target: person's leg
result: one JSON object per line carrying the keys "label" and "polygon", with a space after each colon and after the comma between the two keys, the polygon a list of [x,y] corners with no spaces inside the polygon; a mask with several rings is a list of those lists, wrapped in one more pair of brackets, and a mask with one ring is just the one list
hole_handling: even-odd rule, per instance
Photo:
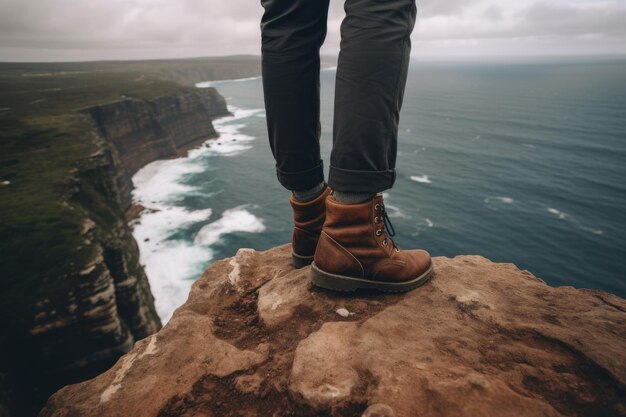
{"label": "person's leg", "polygon": [[321,130],[320,119],[320,63],[319,50],[325,38],[329,0],[261,0],[261,4],[265,10],[260,25],[262,37],[262,77],[269,143],[276,163],[276,172],[279,183],[292,192],[289,200],[293,209],[294,223],[292,238],[292,264],[297,268],[311,264],[325,218],[325,200],[330,191],[325,183],[319,143]]}
{"label": "person's leg", "polygon": [[350,200],[350,194],[356,194],[349,203],[370,198],[376,193],[391,188],[395,181],[395,169],[399,115],[402,104],[411,48],[410,36],[415,24],[416,16],[416,0],[345,0],[346,16],[341,25],[341,46],[336,77],[334,118],[333,125],[333,146],[330,163],[329,184],[338,199]]}
{"label": "person's leg", "polygon": [[269,142],[276,164],[276,172],[279,183],[287,189],[298,192],[303,200],[314,198],[323,191],[324,177],[319,142],[321,128],[320,123],[320,106],[319,89],[320,63],[319,50],[326,36],[329,0],[261,0],[261,4],[265,10],[260,24],[262,41],[262,70],[263,86]]}
{"label": "person's leg", "polygon": [[429,252],[419,249],[401,250],[391,238],[395,233],[387,215],[381,191],[391,188],[395,180],[395,169],[399,115],[406,81],[411,46],[410,37],[416,18],[415,0],[345,0],[346,17],[341,26],[342,40],[336,79],[335,102],[335,113],[329,183],[335,192],[326,199],[326,216],[309,274],[312,284],[325,288],[343,291],[350,291],[364,288],[395,292],[411,290],[425,283],[432,276],[433,266]]}

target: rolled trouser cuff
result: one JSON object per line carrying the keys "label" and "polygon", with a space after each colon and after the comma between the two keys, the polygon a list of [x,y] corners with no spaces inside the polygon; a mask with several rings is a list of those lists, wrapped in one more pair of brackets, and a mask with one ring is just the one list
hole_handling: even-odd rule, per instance
{"label": "rolled trouser cuff", "polygon": [[395,169],[380,171],[371,171],[351,170],[338,168],[331,165],[329,169],[329,179],[328,184],[333,190],[337,190],[341,192],[352,193],[369,193],[374,194],[392,188],[395,181],[396,175]]}
{"label": "rolled trouser cuff", "polygon": [[289,190],[306,190],[312,188],[320,183],[324,181],[323,162],[320,160],[317,166],[314,167],[307,170],[295,172],[286,172],[276,168],[276,171],[278,180],[282,186]]}

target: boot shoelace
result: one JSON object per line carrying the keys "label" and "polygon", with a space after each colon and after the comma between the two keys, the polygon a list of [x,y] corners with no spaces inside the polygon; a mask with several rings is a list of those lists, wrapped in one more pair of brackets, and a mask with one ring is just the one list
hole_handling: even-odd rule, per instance
{"label": "boot shoelace", "polygon": [[395,236],[395,230],[393,227],[385,209],[384,203],[376,204],[375,209],[377,212],[382,213],[382,216],[375,216],[375,222],[379,224],[382,219],[383,224],[380,228],[376,230],[376,236],[380,236],[384,231],[388,235],[384,238],[383,242],[383,246],[387,245],[388,241],[391,241],[393,247],[396,252],[399,252],[399,248],[394,241],[390,237]]}

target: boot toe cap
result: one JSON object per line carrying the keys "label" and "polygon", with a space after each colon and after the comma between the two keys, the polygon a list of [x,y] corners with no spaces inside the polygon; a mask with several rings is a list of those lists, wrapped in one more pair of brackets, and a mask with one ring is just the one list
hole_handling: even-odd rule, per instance
{"label": "boot toe cap", "polygon": [[426,250],[420,249],[415,249],[407,251],[410,257],[413,268],[412,273],[413,276],[420,276],[431,268],[432,262],[430,254]]}

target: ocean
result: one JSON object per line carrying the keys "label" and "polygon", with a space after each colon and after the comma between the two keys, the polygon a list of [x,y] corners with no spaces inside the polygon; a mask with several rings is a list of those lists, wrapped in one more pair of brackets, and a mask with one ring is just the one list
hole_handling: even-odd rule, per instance
{"label": "ocean", "polygon": [[[535,274],[551,285],[600,289],[626,297],[626,64],[626,60],[583,60],[492,62],[411,62],[400,120],[396,184],[384,194],[399,248],[424,247],[434,256],[480,255],[497,262],[510,262]],[[134,175],[134,199],[147,208],[132,226],[161,318],[166,322],[177,307],[185,302],[192,283],[212,261],[233,255],[242,247],[264,250],[290,241],[292,226],[289,192],[278,184],[267,137],[261,77],[201,83],[197,87],[215,86],[227,101],[234,116],[214,121],[221,138],[209,141],[183,158],[153,162]],[[333,102],[335,69],[321,71],[322,130],[321,149],[327,170],[332,141]]]}

